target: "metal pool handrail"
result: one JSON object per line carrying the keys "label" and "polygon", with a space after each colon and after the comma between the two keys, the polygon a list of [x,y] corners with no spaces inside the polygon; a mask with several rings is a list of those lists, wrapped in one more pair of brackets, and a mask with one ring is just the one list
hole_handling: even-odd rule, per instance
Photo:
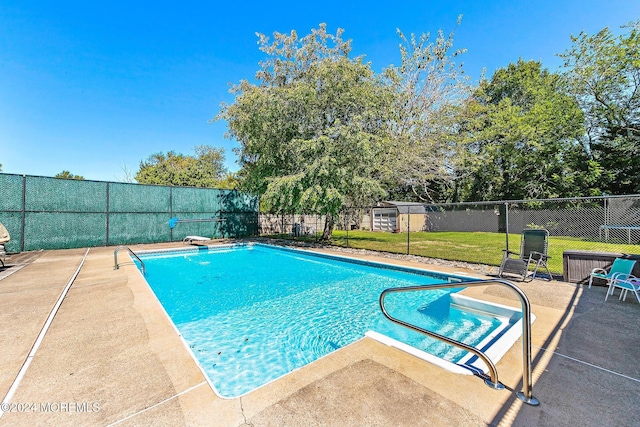
{"label": "metal pool handrail", "polygon": [[385,310],[384,301],[387,294],[393,293],[461,287],[485,286],[491,284],[503,285],[513,290],[518,296],[522,305],[523,343],[523,391],[517,392],[517,397],[523,402],[533,406],[539,405],[539,401],[532,395],[531,344],[531,335],[530,331],[531,319],[531,313],[529,300],[522,290],[509,281],[494,279],[476,281],[412,286],[386,289],[380,295],[379,301],[382,312],[387,318],[393,322],[472,353],[479,357],[489,368],[490,379],[485,379],[485,384],[495,389],[504,389],[503,385],[499,382],[497,370],[493,362],[481,351],[468,345],[393,317]]}
{"label": "metal pool handrail", "polygon": [[128,247],[123,245],[119,245],[114,251],[114,269],[119,269],[118,258],[117,260],[117,255],[120,249],[125,249],[139,261],[141,265],[143,276],[145,273],[145,267],[144,262]]}

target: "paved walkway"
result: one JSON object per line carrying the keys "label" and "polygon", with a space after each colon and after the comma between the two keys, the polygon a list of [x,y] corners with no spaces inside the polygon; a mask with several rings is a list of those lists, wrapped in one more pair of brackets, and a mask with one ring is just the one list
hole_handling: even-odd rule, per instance
{"label": "paved walkway", "polygon": [[[13,394],[7,411],[0,418],[0,426],[83,425],[337,426],[350,425],[437,426],[460,425],[570,426],[638,426],[637,398],[640,394],[640,364],[636,363],[640,339],[640,304],[630,296],[625,303],[614,298],[604,303],[605,288],[539,281],[521,285],[531,300],[537,319],[533,326],[534,395],[542,403],[537,408],[522,404],[513,393],[521,389],[521,346],[517,343],[496,366],[507,391],[492,390],[476,377],[455,375],[366,337],[239,399],[222,399],[213,392],[143,278],[132,264],[113,270],[113,248],[92,248]],[[4,398],[21,371],[51,311],[83,259],[87,249],[47,251],[33,257],[17,273],[0,275],[0,398]],[[507,289],[492,286],[465,290],[466,294],[518,307],[517,299]],[[456,267],[417,265],[405,260],[395,263],[448,272],[465,272]]]}

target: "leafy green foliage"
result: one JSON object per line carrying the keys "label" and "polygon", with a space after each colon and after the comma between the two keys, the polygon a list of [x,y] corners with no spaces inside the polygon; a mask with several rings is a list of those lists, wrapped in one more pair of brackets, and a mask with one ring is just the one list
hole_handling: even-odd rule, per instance
{"label": "leafy green foliage", "polygon": [[453,32],[446,36],[441,30],[432,43],[429,33],[417,37],[413,34],[408,39],[399,29],[401,66],[391,66],[383,72],[395,96],[394,108],[397,114],[393,128],[393,139],[396,147],[393,166],[394,173],[390,184],[395,200],[450,201],[456,198],[454,190],[458,180],[468,174],[477,158],[469,146],[473,142],[459,133],[460,123],[466,120],[471,90],[461,64],[454,62],[466,50],[453,48]]}
{"label": "leafy green foliage", "polygon": [[139,170],[135,177],[137,182],[143,184],[169,185],[178,186],[203,187],[218,187],[221,180],[229,178],[225,176],[227,172],[224,166],[224,149],[207,146],[197,146],[195,150],[196,156],[190,156],[176,153],[171,151],[166,154],[162,153],[153,154],[145,161],[141,161]]}
{"label": "leafy green foliage", "polygon": [[81,176],[72,174],[68,171],[65,170],[55,175],[55,178],[61,179],[78,180],[84,180],[85,178]]}
{"label": "leafy green foliage", "polygon": [[239,183],[238,178],[236,173],[229,172],[216,184],[217,188],[221,189],[225,189],[234,190],[239,188]]}
{"label": "leafy green foliage", "polygon": [[573,38],[574,47],[564,54],[567,71],[563,74],[551,73],[538,62],[521,60],[495,72],[490,80],[483,79],[477,88],[470,86],[457,59],[465,51],[453,48],[453,33],[445,35],[441,30],[432,42],[428,34],[405,36],[400,30],[400,65],[388,67],[378,75],[360,57],[350,58],[351,43],[342,39],[342,29],[331,35],[323,24],[301,39],[295,31],[288,34],[274,33],[273,40],[260,33],[258,45],[265,56],[252,82],[245,80],[234,86],[235,102],[223,106],[216,119],[228,121],[228,135],[239,142],[238,156],[242,168],[237,177],[241,188],[261,195],[261,208],[277,213],[312,213],[328,215],[323,237],[330,238],[334,217],[343,209],[372,204],[384,198],[435,202],[473,200],[528,199],[599,195],[603,189],[611,193],[640,192],[638,144],[640,89],[638,35],[640,24],[635,22],[627,34],[616,39],[606,29],[595,36],[584,34]]}
{"label": "leafy green foliage", "polygon": [[593,158],[603,169],[602,189],[610,194],[627,194],[640,192],[640,157],[637,153],[640,149],[640,20],[625,26],[629,31],[616,38],[607,27],[593,36],[583,32],[572,38],[573,46],[560,56],[564,59],[565,73],[570,93],[575,96],[585,114],[587,126],[586,143]]}
{"label": "leafy green foliage", "polygon": [[529,199],[576,195],[584,190],[580,183],[597,178],[599,170],[596,165],[590,165],[586,162],[587,156],[582,145],[577,142],[583,131],[583,115],[576,102],[564,92],[561,77],[548,72],[539,62],[519,60],[516,64],[498,70],[489,81],[483,79],[475,95],[475,118],[465,126],[469,137],[477,142],[477,150],[483,161],[473,175],[469,187],[468,199],[475,200]]}
{"label": "leafy green foliage", "polygon": [[244,80],[232,89],[236,96],[234,104],[224,106],[217,118],[228,120],[229,134],[240,143],[239,156],[243,189],[262,194],[261,204],[273,212],[302,212],[326,214],[328,218],[324,236],[330,238],[333,225],[332,219],[343,207],[371,203],[386,194],[380,179],[385,174],[386,158],[391,149],[389,126],[392,110],[392,94],[360,58],[351,59],[349,42],[341,40],[341,29],[334,35],[328,34],[324,24],[300,40],[294,30],[290,35],[275,33],[273,43],[265,36],[260,34],[260,48],[267,56],[256,75],[257,85]]}
{"label": "leafy green foliage", "polygon": [[452,51],[453,36],[446,37],[440,32],[434,43],[430,42],[428,35],[406,37],[398,30],[401,41],[401,65],[388,67],[379,76],[360,58],[350,58],[350,41],[343,41],[341,29],[334,35],[327,33],[325,24],[300,39],[294,30],[289,34],[274,33],[274,41],[259,34],[260,49],[267,55],[255,77],[256,83],[242,81],[231,90],[237,96],[233,104],[223,106],[218,118],[228,122],[230,136],[241,144],[238,153],[242,169],[239,174],[243,189],[260,194],[263,208],[278,213],[306,212],[328,215],[324,236],[330,239],[334,216],[345,208],[372,204],[387,196],[391,187],[394,195],[409,192],[419,199],[441,199],[432,189],[447,186],[461,176],[460,171],[469,164],[465,140],[458,137],[457,124],[470,92],[459,68],[452,59],[463,51]]}

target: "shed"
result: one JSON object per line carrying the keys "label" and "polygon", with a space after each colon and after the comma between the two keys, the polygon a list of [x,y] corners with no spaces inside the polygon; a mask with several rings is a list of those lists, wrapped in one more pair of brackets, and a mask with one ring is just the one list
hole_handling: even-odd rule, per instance
{"label": "shed", "polygon": [[408,228],[412,231],[424,231],[427,217],[424,204],[413,202],[385,201],[372,208],[369,216],[370,226],[372,231],[381,231],[406,232]]}

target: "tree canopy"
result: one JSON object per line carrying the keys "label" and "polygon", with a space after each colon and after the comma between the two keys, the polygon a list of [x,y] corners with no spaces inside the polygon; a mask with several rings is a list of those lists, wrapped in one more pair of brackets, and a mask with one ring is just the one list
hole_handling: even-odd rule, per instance
{"label": "tree canopy", "polygon": [[459,127],[467,115],[471,92],[471,87],[462,67],[456,60],[466,50],[454,48],[453,31],[447,36],[440,30],[433,42],[428,34],[405,36],[401,31],[397,30],[401,42],[400,47],[401,62],[399,66],[390,66],[383,72],[395,97],[394,106],[395,114],[392,137],[395,148],[390,187],[395,198],[404,200],[435,201],[455,198],[455,187],[460,179],[468,174],[475,163],[476,156],[469,148],[470,141],[459,133]]}
{"label": "tree canopy", "polygon": [[261,194],[263,206],[272,211],[289,213],[304,212],[328,215],[324,238],[330,238],[333,218],[344,208],[372,204],[389,195],[388,189],[395,188],[392,195],[408,191],[422,199],[432,199],[428,189],[433,182],[449,182],[457,178],[466,158],[462,139],[457,138],[457,120],[469,93],[453,58],[462,51],[452,51],[453,38],[439,33],[435,42],[430,42],[428,35],[406,37],[399,31],[402,44],[400,66],[390,66],[378,75],[362,57],[350,58],[350,41],[342,40],[342,29],[330,35],[323,24],[301,39],[294,30],[289,34],[275,33],[273,41],[259,33],[259,47],[267,56],[255,76],[255,83],[244,80],[231,89],[236,97],[233,104],[223,106],[217,118],[227,120],[230,136],[241,144],[237,151],[242,168],[239,175],[244,189]]}
{"label": "tree canopy", "polygon": [[217,187],[227,176],[227,171],[224,165],[224,149],[204,145],[195,147],[195,156],[184,155],[171,151],[165,154],[160,152],[153,154],[145,161],[141,161],[139,170],[135,177],[137,182],[143,184],[170,185],[177,186],[204,187]]}
{"label": "tree canopy", "polygon": [[55,178],[61,179],[80,180],[85,180],[85,178],[84,177],[79,175],[75,175],[70,172],[66,170],[62,171],[62,172],[55,175]]}
{"label": "tree canopy", "polygon": [[361,58],[349,58],[350,42],[342,39],[340,30],[334,35],[328,33],[324,24],[301,39],[294,30],[289,34],[275,33],[273,41],[260,33],[259,38],[260,50],[267,55],[255,77],[256,83],[242,81],[231,90],[237,96],[233,104],[224,106],[217,118],[227,120],[230,135],[240,143],[238,152],[244,189],[261,194],[263,205],[276,212],[307,212],[327,215],[328,221],[324,236],[330,239],[334,216],[345,207],[370,203],[386,195],[383,182],[392,145],[389,126],[393,113],[393,95]]}
{"label": "tree canopy", "polygon": [[593,36],[583,32],[571,38],[573,45],[560,56],[564,59],[565,75],[570,94],[574,96],[586,117],[586,131],[584,142],[593,160],[601,166],[603,174],[600,184],[602,190],[610,194],[640,193],[640,98],[640,19],[625,26],[626,32],[616,38],[607,27]]}
{"label": "tree canopy", "polygon": [[215,119],[228,121],[228,136],[240,143],[237,152],[241,168],[236,179],[242,189],[261,195],[261,205],[270,212],[326,214],[328,219],[324,237],[329,238],[335,216],[345,208],[370,205],[386,198],[437,202],[551,198],[640,192],[640,46],[640,20],[626,26],[627,32],[617,38],[606,28],[594,36],[584,33],[571,39],[573,46],[560,56],[565,60],[564,72],[551,72],[539,62],[520,59],[471,86],[458,59],[465,49],[454,49],[453,35],[439,31],[433,41],[428,34],[405,36],[399,29],[400,63],[377,73],[360,57],[351,57],[351,41],[342,39],[343,29],[330,35],[324,23],[307,35],[274,33],[273,38],[258,33],[259,49],[266,55],[252,81],[244,80],[233,86],[234,103],[224,104]]}
{"label": "tree canopy", "polygon": [[560,76],[549,72],[538,61],[519,61],[496,71],[490,80],[483,80],[476,91],[474,121],[466,128],[475,144],[482,161],[471,178],[467,197],[472,200],[494,200],[546,198],[579,194],[583,189],[575,182],[582,182],[581,171],[576,169],[576,162],[586,159],[586,154],[578,139],[583,133],[583,115],[574,99],[565,94]]}

